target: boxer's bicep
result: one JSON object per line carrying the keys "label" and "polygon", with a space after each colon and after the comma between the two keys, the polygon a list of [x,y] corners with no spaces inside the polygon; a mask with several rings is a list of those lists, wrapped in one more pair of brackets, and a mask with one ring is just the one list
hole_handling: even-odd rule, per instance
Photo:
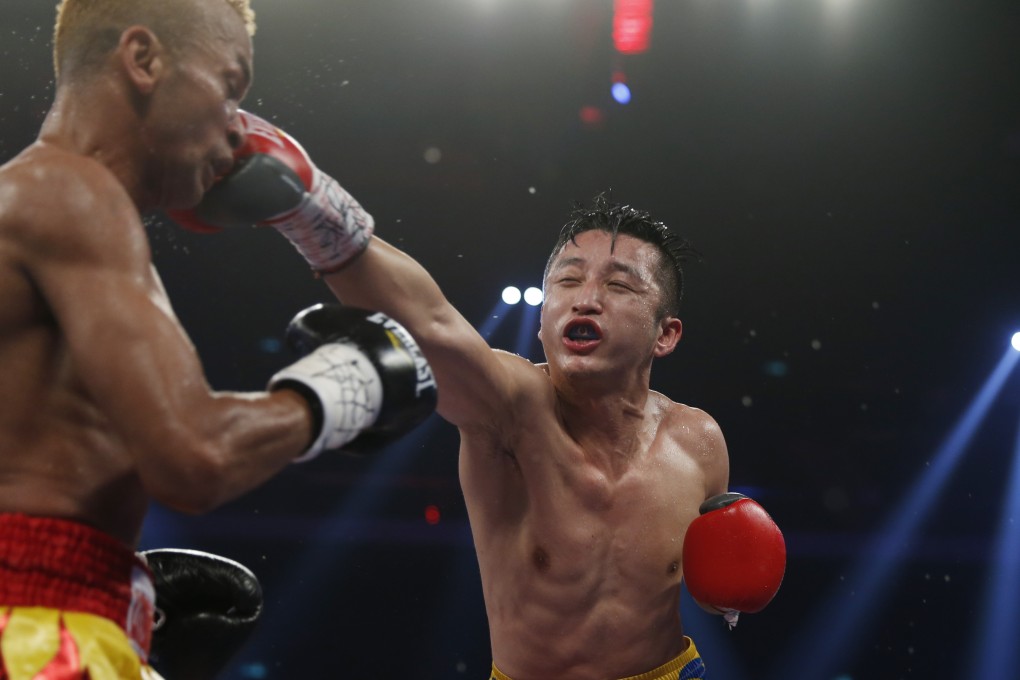
{"label": "boxer's bicep", "polygon": [[527,390],[527,376],[537,370],[527,359],[502,350],[493,349],[470,323],[450,306],[449,315],[454,318],[441,325],[443,330],[429,332],[419,341],[436,377],[438,394],[437,412],[445,419],[459,428],[477,428],[502,433],[515,422],[522,392]]}

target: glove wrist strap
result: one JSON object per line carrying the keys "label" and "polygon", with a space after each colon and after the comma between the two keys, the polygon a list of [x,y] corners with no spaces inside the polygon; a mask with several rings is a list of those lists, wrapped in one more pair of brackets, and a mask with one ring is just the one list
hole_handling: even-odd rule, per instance
{"label": "glove wrist strap", "polygon": [[315,168],[312,188],[294,210],[266,222],[286,236],[316,272],[325,274],[340,270],[365,250],[374,231],[374,219],[336,180]]}
{"label": "glove wrist strap", "polygon": [[321,346],[304,358],[275,374],[269,382],[269,389],[293,388],[308,399],[314,411],[316,400],[321,408],[322,423],[311,446],[293,462],[303,462],[313,459],[323,451],[339,449],[376,421],[382,408],[383,388],[379,373],[366,356],[354,346],[342,343],[329,343]]}

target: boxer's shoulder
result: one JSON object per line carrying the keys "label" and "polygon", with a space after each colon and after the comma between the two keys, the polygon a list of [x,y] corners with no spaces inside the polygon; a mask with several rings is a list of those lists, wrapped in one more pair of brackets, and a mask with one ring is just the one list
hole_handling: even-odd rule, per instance
{"label": "boxer's shoulder", "polygon": [[0,169],[0,232],[8,243],[18,243],[26,249],[26,254],[37,251],[58,255],[65,247],[72,250],[82,247],[92,240],[101,248],[116,231],[140,231],[141,219],[125,188],[111,171],[97,160],[50,145],[38,143],[28,148]]}
{"label": "boxer's shoulder", "polygon": [[58,209],[90,210],[103,211],[131,204],[130,198],[123,184],[109,167],[95,158],[52,145],[40,143],[32,146],[22,154],[18,169],[18,175],[23,189],[33,193],[24,200],[40,200]]}

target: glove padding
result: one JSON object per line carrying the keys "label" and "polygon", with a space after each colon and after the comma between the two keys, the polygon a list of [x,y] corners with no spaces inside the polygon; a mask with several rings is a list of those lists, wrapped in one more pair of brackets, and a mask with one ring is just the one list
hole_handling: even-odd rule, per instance
{"label": "glove padding", "polygon": [[263,602],[261,587],[255,575],[243,565],[223,557],[193,550],[173,549],[158,549],[141,553],[152,571],[156,595],[156,618],[153,629],[150,663],[169,680],[211,680],[221,671],[249,637],[261,613]]}
{"label": "glove padding", "polygon": [[753,613],[760,611],[773,599],[779,588],[785,572],[786,558],[785,541],[777,525],[758,503],[740,493],[726,493],[709,498],[700,507],[701,515],[690,524],[684,539],[682,560],[684,577],[689,593],[701,607],[724,615],[731,628],[735,626],[740,612]]}
{"label": "glove padding", "polygon": [[384,314],[336,304],[319,304],[300,311],[288,325],[286,337],[288,346],[305,357],[271,377],[268,389],[291,388],[305,396],[313,410],[317,434],[312,444],[295,462],[310,460],[325,450],[341,449],[351,453],[365,453],[379,448],[412,429],[434,412],[437,401],[436,383],[430,367],[412,336],[399,324]]}
{"label": "glove padding", "polygon": [[189,230],[207,233],[227,228],[264,224],[276,228],[290,240],[314,270],[323,273],[337,271],[364,251],[374,230],[374,220],[345,189],[315,166],[301,145],[289,135],[263,119],[246,111],[239,111],[239,119],[245,135],[245,143],[234,152],[235,166],[229,173],[217,180],[193,210],[168,210],[168,216]]}

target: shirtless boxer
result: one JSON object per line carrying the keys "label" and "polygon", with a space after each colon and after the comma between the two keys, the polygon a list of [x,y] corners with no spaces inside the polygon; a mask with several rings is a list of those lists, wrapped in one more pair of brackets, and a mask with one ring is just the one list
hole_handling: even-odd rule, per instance
{"label": "shirtless boxer", "polygon": [[255,115],[241,112],[247,143],[237,150],[237,169],[215,185],[190,217],[213,229],[255,223],[274,226],[289,238],[342,301],[385,311],[413,333],[433,368],[439,387],[438,413],[459,428],[461,480],[478,557],[491,636],[493,678],[574,680],[702,678],[705,667],[679,621],[681,579],[688,573],[688,589],[701,606],[734,622],[738,613],[760,611],[777,592],[786,564],[782,534],[759,504],[727,492],[729,464],[719,425],[704,411],[674,402],[649,388],[652,362],[673,352],[682,332],[678,312],[683,280],[681,264],[691,252],[686,242],[643,212],[597,199],[593,208],[578,208],[562,231],[546,266],[540,336],[548,363],[537,364],[491,347],[446,299],[430,275],[412,258],[377,237],[363,239],[370,217],[336,181],[317,170],[297,142]]}
{"label": "shirtless boxer", "polygon": [[[211,391],[194,349],[174,315],[152,264],[141,214],[155,208],[184,208],[196,204],[217,176],[232,168],[234,149],[245,143],[237,109],[251,82],[254,17],[246,0],[64,0],[58,7],[55,35],[56,95],[36,142],[0,168],[0,372],[4,377],[0,427],[0,679],[134,679],[153,675],[146,663],[154,603],[150,569],[134,551],[150,499],[186,513],[205,512],[265,482],[291,462],[334,449],[371,430],[385,431],[385,414],[426,416],[434,396],[420,379],[429,371],[406,332],[382,316],[349,310],[337,315],[313,309],[315,336],[303,338],[309,355],[274,376],[266,393],[232,393]],[[405,403],[393,403],[392,384],[414,387]]]}
{"label": "shirtless boxer", "polygon": [[[516,355],[493,350],[451,306],[415,261],[377,238],[351,266],[325,278],[341,300],[380,306],[418,335],[442,390],[438,412],[460,429],[460,474],[481,573],[493,654],[492,678],[503,680],[601,680],[639,676],[643,679],[704,678],[704,666],[693,643],[684,634],[679,615],[680,583],[688,560],[714,561],[712,554],[684,554],[685,531],[693,524],[713,517],[714,509],[699,519],[702,503],[727,491],[729,465],[724,439],[716,422],[706,412],[674,402],[649,388],[652,361],[672,353],[682,332],[677,312],[682,286],[681,262],[686,244],[642,212],[597,201],[593,210],[580,209],[564,228],[547,264],[539,335],[548,363],[535,365]],[[764,534],[768,574],[734,573],[738,592],[712,591],[700,594],[702,605],[733,617],[733,610],[759,611],[778,589],[785,557],[781,537],[772,521],[747,508],[724,520],[744,538]],[[378,289],[382,276],[391,281],[387,290]]]}

